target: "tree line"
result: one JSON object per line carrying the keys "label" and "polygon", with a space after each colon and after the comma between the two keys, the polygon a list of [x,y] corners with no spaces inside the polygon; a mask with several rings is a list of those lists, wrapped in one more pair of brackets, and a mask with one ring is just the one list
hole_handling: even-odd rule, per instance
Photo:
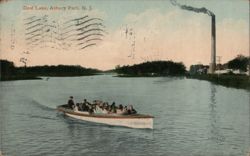
{"label": "tree line", "polygon": [[247,57],[243,55],[239,55],[237,56],[233,59],[227,62],[226,64],[229,69],[240,70],[246,72],[248,67],[249,65],[250,67],[250,57]]}
{"label": "tree line", "polygon": [[117,72],[119,74],[127,76],[171,76],[184,75],[186,72],[186,68],[183,63],[179,63],[171,61],[149,61],[142,63],[133,65],[117,66],[116,65],[115,72]]}
{"label": "tree line", "polygon": [[100,71],[96,69],[82,67],[78,65],[61,65],[53,66],[55,65],[47,66],[49,65],[41,66],[21,67],[16,67],[13,62],[6,60],[0,60],[0,66],[1,70],[0,74],[1,80],[22,79],[32,79],[37,77],[38,76],[76,76],[93,75],[99,73]]}

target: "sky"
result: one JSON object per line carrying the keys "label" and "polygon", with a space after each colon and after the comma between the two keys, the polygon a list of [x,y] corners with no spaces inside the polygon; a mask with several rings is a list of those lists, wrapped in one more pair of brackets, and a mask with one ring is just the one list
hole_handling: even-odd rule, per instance
{"label": "sky", "polygon": [[[18,66],[23,66],[24,58],[28,66],[41,65],[56,65],[60,64],[71,65],[80,65],[86,67],[97,68],[103,70],[112,69],[119,65],[130,65],[140,63],[145,61],[164,60],[171,60],[177,62],[183,62],[188,69],[190,65],[200,63],[209,65],[210,61],[211,49],[211,17],[206,14],[183,10],[176,6],[172,5],[169,0],[78,0],[5,0],[0,3],[0,30],[1,34],[0,47],[0,58],[12,61]],[[221,57],[220,63],[225,63],[240,54],[249,55],[249,0],[175,0],[180,4],[200,8],[204,7],[213,12],[216,16],[216,55]],[[73,19],[89,16],[85,19],[97,18],[89,22],[101,23],[101,26],[88,28],[96,29],[93,31],[84,32],[78,29],[88,24],[77,25]],[[47,25],[52,25],[52,27],[43,27],[40,37],[36,35],[39,31],[34,32],[36,19],[40,19],[41,28],[45,23],[44,18],[46,18]],[[72,33],[65,30],[72,29],[73,37],[56,40],[56,38],[65,33]],[[34,41],[39,41],[37,45],[32,45]],[[88,33],[97,34],[100,35],[88,35]],[[84,22],[84,19],[77,22]],[[66,27],[72,25],[72,27]]]}

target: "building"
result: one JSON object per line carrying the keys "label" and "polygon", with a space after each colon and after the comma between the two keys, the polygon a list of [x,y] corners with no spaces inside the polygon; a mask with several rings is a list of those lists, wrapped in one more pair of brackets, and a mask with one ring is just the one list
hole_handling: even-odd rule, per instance
{"label": "building", "polygon": [[200,64],[196,64],[198,65],[191,65],[190,68],[189,72],[191,75],[200,74],[207,74],[208,72],[209,66],[204,65]]}

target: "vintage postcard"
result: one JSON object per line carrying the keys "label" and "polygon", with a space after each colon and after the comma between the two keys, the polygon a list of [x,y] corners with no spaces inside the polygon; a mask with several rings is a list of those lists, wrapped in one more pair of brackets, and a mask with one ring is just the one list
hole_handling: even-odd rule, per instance
{"label": "vintage postcard", "polygon": [[92,0],[0,0],[0,156],[130,156],[250,156],[250,66],[249,35],[249,0]]}

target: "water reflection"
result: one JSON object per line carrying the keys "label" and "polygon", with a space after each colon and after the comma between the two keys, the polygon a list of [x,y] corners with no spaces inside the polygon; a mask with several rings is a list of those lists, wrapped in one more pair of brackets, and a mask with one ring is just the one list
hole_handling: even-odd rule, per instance
{"label": "water reflection", "polygon": [[[87,139],[90,139],[94,137],[92,136],[104,135],[105,133],[106,137],[111,134],[117,133],[114,135],[129,135],[132,137],[140,138],[140,139],[144,138],[149,139],[153,139],[153,137],[154,131],[149,129],[135,129],[124,127],[117,126],[113,126],[102,124],[94,123],[71,118],[65,115],[59,114],[58,112],[58,116],[59,118],[61,115],[61,119],[66,123],[68,130],[69,135],[74,138],[75,136],[77,139],[77,136],[89,136],[91,137]],[[138,132],[141,135],[137,135]],[[112,138],[112,136],[109,137]]]}
{"label": "water reflection", "polygon": [[163,84],[166,83],[164,84],[175,81],[176,80],[182,80],[186,77],[161,77],[159,78],[155,80],[154,79],[154,84]]}
{"label": "water reflection", "polygon": [[[141,130],[122,127],[104,125],[102,124],[98,124],[82,121],[68,117],[64,115],[61,115],[61,119],[65,124],[64,135],[70,138],[64,143],[70,146],[80,145],[87,148],[83,149],[78,149],[81,153],[96,154],[97,150],[101,153],[111,155],[115,155],[120,152],[120,149],[128,149],[129,152],[132,152],[134,149],[133,153],[142,148],[145,149],[149,144],[152,151],[156,151],[158,147],[154,141],[153,134],[153,130]],[[134,145],[140,143],[135,147]],[[127,155],[132,155],[132,153],[130,154]]]}
{"label": "water reflection", "polygon": [[[3,129],[4,125],[3,127],[4,122],[3,124],[4,120],[4,113],[1,113],[0,116],[0,155],[3,153],[1,153],[3,150],[3,134],[4,136],[3,131]],[[0,104],[0,110],[3,110],[3,105]]]}
{"label": "water reflection", "polygon": [[[41,86],[41,81],[20,81],[16,82],[11,85],[9,81],[5,83],[5,89],[0,94],[0,129],[3,136],[1,146],[4,155],[81,155],[120,155],[121,152],[124,155],[169,155],[174,156],[183,155],[187,156],[194,155],[246,155],[246,151],[249,151],[250,139],[249,135],[250,127],[249,123],[250,117],[250,94],[244,90],[230,89],[216,85],[211,84],[207,81],[203,81],[186,79],[182,80],[169,78],[114,78],[110,76],[97,76],[90,82],[90,77],[58,78],[54,78],[49,80],[50,85]],[[106,100],[110,99],[124,103],[134,102],[140,112],[151,114],[155,116],[154,123],[155,129],[151,131],[101,125],[72,119],[56,112],[54,108],[64,100],[70,94],[80,97],[84,96],[91,100],[96,97]]]}
{"label": "water reflection", "polygon": [[[6,101],[4,101],[4,96],[1,96],[0,94],[0,98],[3,102],[1,103],[0,104],[0,155],[6,153],[3,151],[6,151],[6,145],[5,147],[3,143],[6,141],[4,140],[6,140],[4,136],[6,132],[6,128],[5,128],[8,123],[6,122],[7,120],[7,113],[9,109],[8,107],[9,107],[8,105],[4,105],[2,104]],[[0,87],[2,87],[1,83],[0,82]],[[0,92],[3,93],[4,93],[4,91]]]}
{"label": "water reflection", "polygon": [[210,139],[214,142],[218,144],[219,143],[223,142],[225,139],[225,138],[221,132],[220,129],[220,125],[219,120],[220,122],[220,117],[218,113],[217,112],[217,106],[218,104],[216,100],[216,94],[217,92],[216,87],[215,85],[211,83],[210,90],[211,88],[210,103],[209,107],[210,111],[210,119],[211,127],[210,125],[211,130],[210,128],[211,136],[210,134],[211,138]]}
{"label": "water reflection", "polygon": [[247,152],[248,152],[249,156],[250,156],[250,91],[248,92],[249,94],[248,93],[249,97],[249,104],[248,102],[249,106],[248,104],[249,108],[248,106],[249,110],[249,114],[248,112],[249,118],[249,123],[248,121],[249,125],[249,132],[248,130],[249,134],[249,135],[248,139],[249,138],[248,142],[248,146],[249,148]]}

